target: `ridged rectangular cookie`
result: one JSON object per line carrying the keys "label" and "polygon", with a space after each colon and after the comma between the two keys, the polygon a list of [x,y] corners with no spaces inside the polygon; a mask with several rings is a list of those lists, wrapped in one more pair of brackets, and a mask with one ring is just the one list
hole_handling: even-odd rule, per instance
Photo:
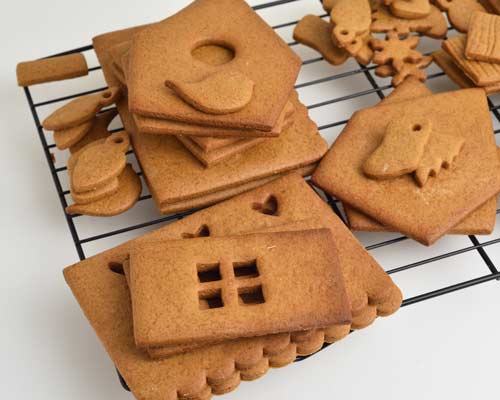
{"label": "ridged rectangular cookie", "polygon": [[475,84],[482,87],[500,84],[500,64],[488,63],[488,62],[468,60],[465,55],[466,39],[466,35],[461,35],[445,40],[442,45],[443,49],[449,54],[454,61]]}
{"label": "ridged rectangular cookie", "polygon": [[[477,86],[474,83],[457,65],[447,52],[443,50],[438,50],[432,54],[434,60],[437,65],[445,72],[447,76],[461,88],[472,88]],[[488,95],[498,93],[500,92],[500,83],[496,84],[482,87]]]}
{"label": "ridged rectangular cookie", "polygon": [[475,12],[472,16],[470,20],[466,46],[465,54],[468,59],[493,63],[500,63],[500,16],[482,12]]}
{"label": "ridged rectangular cookie", "polygon": [[130,253],[130,275],[129,280],[134,318],[134,335],[137,346],[141,348],[198,343],[217,343],[232,339],[321,328],[336,325],[345,325],[351,322],[350,309],[338,260],[335,243],[329,229],[320,229],[290,232],[253,234],[220,238],[202,238],[157,242],[133,246]]}

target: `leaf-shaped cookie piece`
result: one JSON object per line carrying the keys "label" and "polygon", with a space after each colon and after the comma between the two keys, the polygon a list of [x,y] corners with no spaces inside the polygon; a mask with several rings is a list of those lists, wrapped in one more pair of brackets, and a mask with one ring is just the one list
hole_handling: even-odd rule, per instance
{"label": "leaf-shaped cookie piece", "polygon": [[449,168],[460,152],[465,142],[463,138],[456,136],[440,134],[434,134],[431,137],[426,147],[422,158],[418,167],[415,172],[415,178],[419,185],[419,186],[423,187],[428,180],[429,176],[438,176],[441,168]]}
{"label": "leaf-shaped cookie piece", "polygon": [[[117,192],[119,185],[118,178],[114,178],[108,183],[93,190],[81,192],[76,192],[74,189],[72,176],[74,168],[78,160],[79,156],[83,153],[84,149],[81,149],[70,156],[67,162],[67,168],[70,184],[70,192],[74,202],[80,204],[85,204],[96,201],[113,194]],[[87,145],[89,147],[106,143],[105,139],[101,139],[96,141],[92,142]]]}
{"label": "leaf-shaped cookie piece", "polygon": [[121,173],[125,167],[126,163],[126,158],[125,154],[129,145],[128,135],[123,131],[111,136],[102,143],[85,147],[78,156],[76,163],[72,169],[71,177],[73,189],[77,192],[83,192],[97,189],[107,184]]}
{"label": "leaf-shaped cookie piece", "polygon": [[47,130],[57,131],[77,126],[93,118],[98,111],[102,108],[110,105],[117,101],[121,92],[118,87],[112,87],[104,91],[79,97],[66,104],[55,111],[43,121],[43,128]]}
{"label": "leaf-shaped cookie piece", "polygon": [[254,87],[254,82],[244,75],[236,71],[220,71],[210,75],[198,82],[183,82],[172,80],[166,80],[165,85],[171,89],[186,102],[198,110],[210,114],[225,114],[237,112],[242,109],[251,101]]}
{"label": "leaf-shaped cookie piece", "polygon": [[114,194],[118,191],[119,187],[119,182],[118,178],[113,178],[109,183],[104,186],[97,188],[99,189],[83,192],[76,192],[70,187],[71,196],[74,202],[80,204],[86,204],[94,202]]}
{"label": "leaf-shaped cookie piece", "polygon": [[93,216],[110,216],[117,215],[126,211],[132,207],[137,201],[140,195],[142,188],[141,180],[140,179],[129,163],[118,177],[119,183],[119,187],[117,192],[100,200],[86,204],[72,204],[65,209],[68,214],[81,214]]}
{"label": "leaf-shaped cookie piece", "polygon": [[54,131],[53,138],[56,145],[58,149],[63,150],[68,148],[74,145],[80,141],[91,129],[95,121],[95,117],[79,125],[74,127],[61,130]]}
{"label": "leaf-shaped cookie piece", "polygon": [[69,148],[70,153],[74,154],[89,144],[96,141],[101,139],[105,139],[111,135],[108,129],[108,126],[118,113],[116,109],[112,109],[98,114],[94,120],[93,124],[89,132],[80,140]]}
{"label": "leaf-shaped cookie piece", "polygon": [[431,133],[431,122],[426,118],[404,113],[402,117],[391,120],[388,125],[383,139],[380,145],[370,156],[363,166],[364,173],[369,177],[375,179],[385,179],[398,177],[405,174],[411,173],[417,169],[423,156],[425,148]]}

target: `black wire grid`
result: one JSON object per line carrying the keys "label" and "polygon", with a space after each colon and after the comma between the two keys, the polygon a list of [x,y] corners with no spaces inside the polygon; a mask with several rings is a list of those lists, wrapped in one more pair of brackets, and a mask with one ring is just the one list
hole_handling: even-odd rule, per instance
{"label": "black wire grid", "polygon": [[[196,211],[194,210],[165,216],[123,228],[105,232],[93,236],[81,238],[73,220],[82,216],[66,214],[68,190],[64,189],[59,174],[66,174],[67,166],[56,168],[52,160],[51,150],[56,144],[48,144],[37,111],[39,107],[61,102],[107,89],[102,87],[40,102],[34,101],[29,87],[24,87],[25,94],[35,123],[36,128],[59,198],[78,255],[81,260],[85,259],[84,244],[102,240],[117,235],[148,227],[154,227],[164,223],[177,220]],[[465,247],[416,262],[400,266],[387,271],[388,274],[394,274],[407,270],[417,268],[436,261],[474,251],[478,252],[490,273],[478,277],[405,299],[402,306],[413,304],[459,290],[494,280],[500,280],[500,273],[487,252],[488,248],[493,245],[500,244],[500,236],[481,243],[475,235],[469,235],[470,245]],[[323,78],[295,85],[297,89],[312,86],[350,76],[358,75],[363,76],[371,85],[370,89],[353,93],[318,103],[308,105],[308,109],[318,108],[372,94],[376,94],[380,99],[384,98],[384,91],[391,88],[391,85],[379,86],[373,75],[374,66],[365,67],[360,64],[355,69]],[[365,248],[369,251],[377,249],[407,240],[407,237],[400,236],[395,238],[376,243]],[[262,4],[253,7],[256,11],[294,2],[300,0],[278,0]],[[326,200],[336,214],[345,222],[345,218],[338,206],[338,201],[325,194]],[[49,56],[53,57],[75,53],[93,51],[93,46],[89,45]],[[318,127],[319,131],[344,126],[349,120],[339,120]],[[489,99],[489,104],[492,117],[500,123],[500,105],[494,105]],[[294,26],[299,21],[293,21],[273,26],[273,29],[278,30],[282,28]],[[324,57],[316,57],[303,61],[303,65],[312,64],[322,61]],[[444,76],[444,72],[428,75],[428,80]],[[139,202],[151,199],[151,194],[140,196]],[[88,70],[92,72],[96,72],[102,69],[99,65]],[[124,388],[129,389],[119,373],[120,381]],[[289,46],[296,46],[297,42],[290,42]],[[303,360],[308,357],[298,357],[297,361]],[[500,134],[500,128],[493,133]],[[128,152],[134,157],[133,151]],[[138,175],[144,175],[141,170]],[[324,13],[321,17],[328,16]]]}

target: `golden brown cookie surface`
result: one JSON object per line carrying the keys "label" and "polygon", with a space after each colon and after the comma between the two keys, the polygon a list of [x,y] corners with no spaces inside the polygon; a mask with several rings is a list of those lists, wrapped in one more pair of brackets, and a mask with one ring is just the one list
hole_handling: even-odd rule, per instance
{"label": "golden brown cookie surface", "polygon": [[85,57],[80,53],[76,53],[63,56],[46,58],[44,59],[19,63],[16,68],[17,80],[19,86],[28,86],[84,76],[88,74],[88,67]]}
{"label": "golden brown cookie surface", "polygon": [[487,62],[500,63],[500,16],[495,15],[482,12],[475,12],[472,16],[470,22],[465,51],[465,54],[468,59]]}
{"label": "golden brown cookie surface", "polygon": [[[323,160],[313,176],[313,181],[326,191],[375,219],[425,244],[432,244],[467,215],[496,194],[500,189],[499,165],[485,93],[477,88],[434,95],[410,101],[376,107],[356,113]],[[451,170],[442,170],[439,176],[430,179],[423,188],[419,187],[412,176],[406,175],[392,180],[376,181],[367,177],[360,171],[360,167],[366,159],[378,146],[390,120],[401,113],[407,106],[431,119],[434,132],[444,135],[453,135],[466,141]],[[401,204],[396,213],[389,204]],[[477,170],[478,162],[482,166]],[[460,126],[455,123],[461,121]]]}

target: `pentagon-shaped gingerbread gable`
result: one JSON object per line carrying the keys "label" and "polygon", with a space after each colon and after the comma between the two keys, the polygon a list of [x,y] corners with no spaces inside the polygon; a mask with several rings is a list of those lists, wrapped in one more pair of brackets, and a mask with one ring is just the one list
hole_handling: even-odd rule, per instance
{"label": "pentagon-shaped gingerbread gable", "polygon": [[[146,28],[135,37],[130,50],[128,75],[129,105],[131,112],[142,115],[209,126],[219,126],[270,131],[275,124],[288,99],[301,66],[301,60],[274,31],[242,0],[198,0],[173,16]],[[177,96],[174,91],[165,87],[165,81],[197,82],[216,72],[220,73],[237,71],[255,83],[254,93],[249,104],[240,111],[219,115],[208,114],[196,109]],[[197,60],[192,51],[207,45],[215,45],[230,49],[235,54],[233,59],[220,65],[214,65]]]}
{"label": "pentagon-shaped gingerbread gable", "polygon": [[[426,245],[432,244],[468,215],[500,191],[499,164],[493,130],[486,97],[482,89],[465,89],[377,107],[357,112],[324,158],[313,176],[313,181],[326,191],[379,222],[403,233]],[[465,140],[463,148],[450,169],[443,169],[438,176],[430,178],[424,187],[419,187],[410,175],[383,181],[372,180],[364,174],[361,167],[368,157],[379,145],[390,120],[406,111],[409,106],[432,121],[433,131],[443,135],[451,135]]]}

